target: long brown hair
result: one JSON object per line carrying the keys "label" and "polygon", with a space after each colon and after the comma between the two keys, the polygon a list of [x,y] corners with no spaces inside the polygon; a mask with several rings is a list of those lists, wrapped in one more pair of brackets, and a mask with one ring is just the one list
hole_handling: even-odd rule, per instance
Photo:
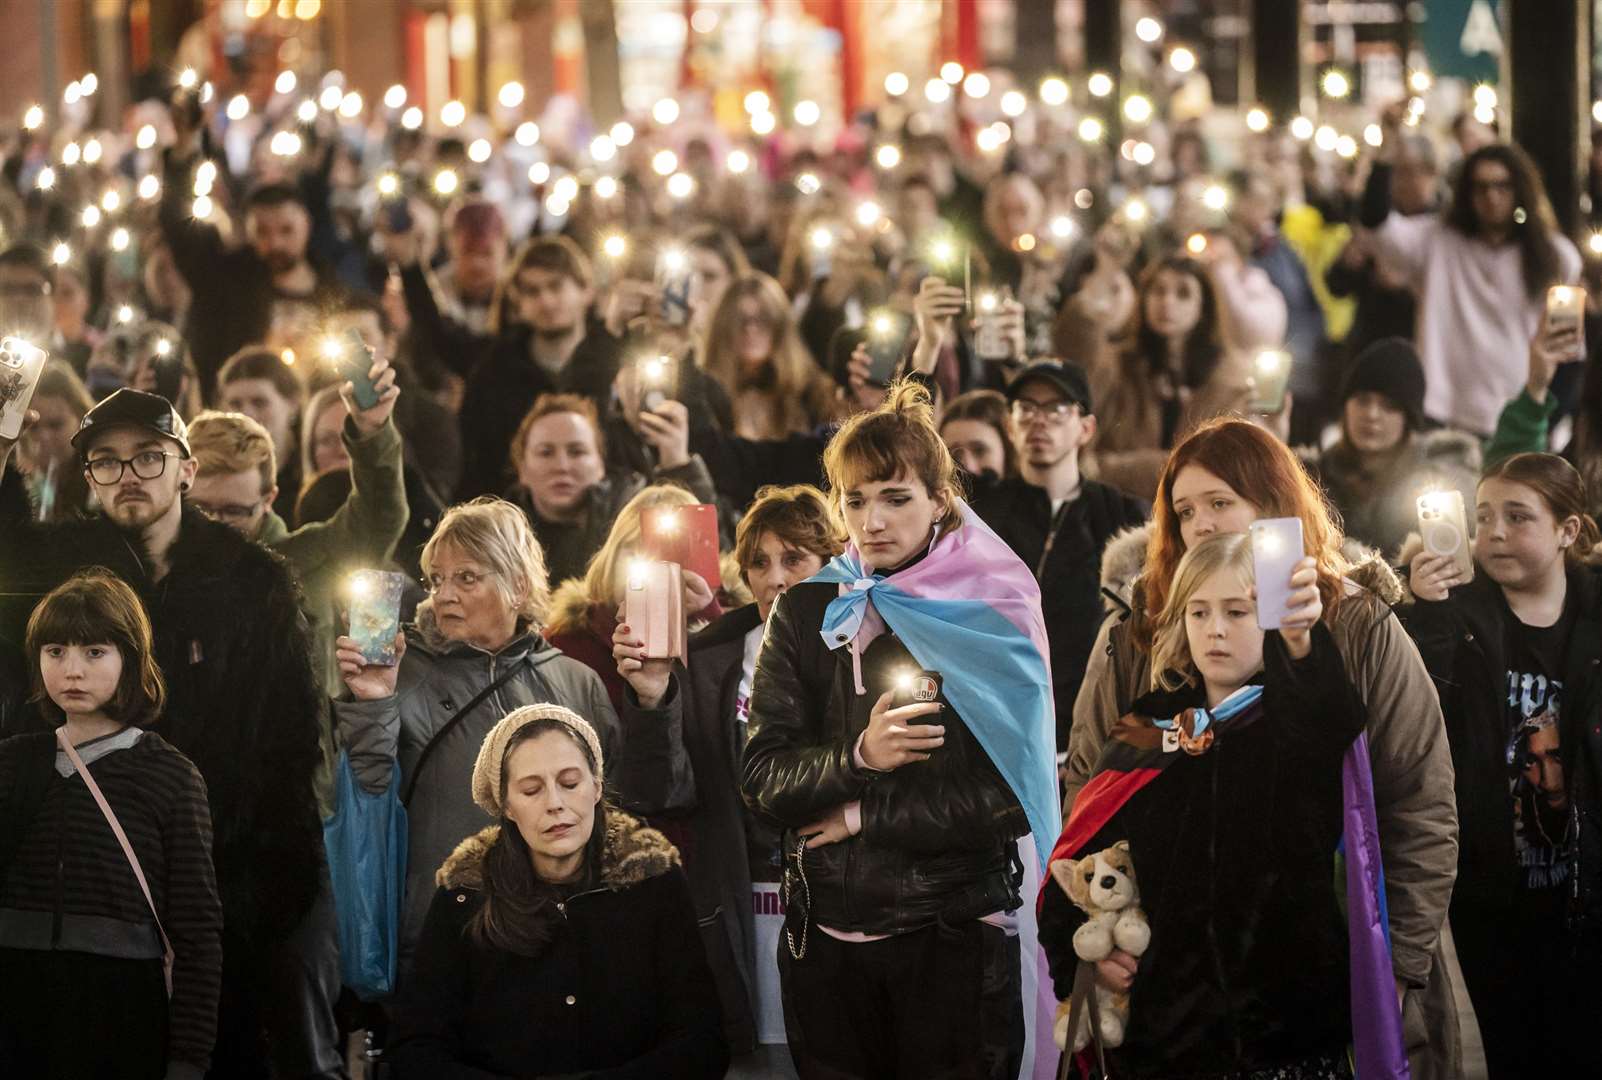
{"label": "long brown hair", "polygon": [[1520,250],[1520,260],[1525,294],[1531,300],[1539,299],[1548,286],[1559,282],[1561,263],[1555,239],[1559,232],[1555,216],[1537,168],[1527,153],[1516,144],[1494,143],[1479,148],[1464,160],[1453,189],[1451,202],[1445,214],[1445,224],[1465,236],[1475,237],[1481,229],[1472,200],[1474,175],[1480,163],[1489,161],[1503,165],[1512,177],[1516,206],[1524,211],[1524,220],[1515,219],[1512,232]]}
{"label": "long brown hair", "polygon": [[[783,431],[768,433],[775,436],[808,430],[834,415],[833,387],[803,342],[787,297],[775,279],[758,271],[737,276],[727,288],[713,311],[698,365],[721,384],[733,400],[744,390],[755,388],[772,402],[774,416]],[[741,324],[740,301],[754,297],[772,331],[773,347],[759,382],[754,384],[743,374],[735,348]]]}
{"label": "long brown hair", "polygon": [[1224,354],[1220,307],[1211,277],[1200,263],[1185,255],[1171,254],[1149,265],[1140,275],[1136,290],[1136,303],[1122,341],[1119,345],[1123,376],[1139,386],[1146,385],[1154,375],[1168,368],[1168,342],[1147,324],[1146,299],[1161,273],[1174,273],[1193,279],[1200,293],[1202,305],[1197,324],[1187,336],[1183,350],[1181,375],[1185,386],[1194,388],[1205,384],[1215,371]]}
{"label": "long brown hair", "polygon": [[1493,479],[1524,485],[1539,495],[1560,525],[1571,517],[1579,519],[1579,531],[1575,541],[1564,550],[1565,562],[1571,565],[1585,560],[1602,540],[1597,523],[1587,511],[1587,493],[1583,479],[1573,465],[1560,456],[1548,453],[1529,452],[1514,455],[1486,469],[1480,480],[1480,484]]}
{"label": "long brown hair", "polygon": [[1146,561],[1141,580],[1144,597],[1144,619],[1135,619],[1134,639],[1143,650],[1151,648],[1153,628],[1160,620],[1177,567],[1186,550],[1172,502],[1172,484],[1186,466],[1195,464],[1216,476],[1256,509],[1259,517],[1296,517],[1301,520],[1305,550],[1316,558],[1319,590],[1326,620],[1334,616],[1344,593],[1342,579],[1350,567],[1340,550],[1342,535],[1334,510],[1289,447],[1253,423],[1233,418],[1215,418],[1203,424],[1171,451],[1158,483]]}
{"label": "long brown hair", "polygon": [[[481,887],[485,901],[468,923],[468,934],[477,945],[537,958],[550,943],[563,916],[556,908],[557,891],[535,873],[531,852],[518,827],[503,815],[497,838],[489,847],[483,859]],[[504,807],[509,783],[508,766],[517,747],[550,731],[561,732],[579,748],[594,778],[598,765],[588,746],[567,724],[555,719],[535,719],[517,730],[508,742],[502,758],[500,802]],[[583,876],[588,883],[600,879],[607,835],[608,807],[604,798],[596,805],[592,832],[584,848]]]}

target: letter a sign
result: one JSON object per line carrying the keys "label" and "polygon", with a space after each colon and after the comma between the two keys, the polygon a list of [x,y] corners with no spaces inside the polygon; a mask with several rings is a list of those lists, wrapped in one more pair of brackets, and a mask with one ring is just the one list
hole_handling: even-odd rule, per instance
{"label": "letter a sign", "polygon": [[1499,58],[1503,50],[1503,42],[1495,11],[1489,0],[1473,0],[1463,27],[1459,43],[1462,53],[1469,58],[1483,54]]}

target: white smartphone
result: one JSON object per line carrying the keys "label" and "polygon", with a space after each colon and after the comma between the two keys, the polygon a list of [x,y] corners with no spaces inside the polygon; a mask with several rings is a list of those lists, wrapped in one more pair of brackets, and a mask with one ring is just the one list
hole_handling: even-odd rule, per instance
{"label": "white smartphone", "polygon": [[17,439],[47,357],[46,352],[22,338],[9,336],[0,341],[0,437],[10,440]]}
{"label": "white smartphone", "polygon": [[1262,630],[1279,629],[1288,611],[1288,598],[1291,591],[1290,579],[1296,565],[1304,556],[1302,521],[1295,517],[1257,520],[1250,527],[1250,533],[1257,599],[1257,623]]}
{"label": "white smartphone", "polygon": [[1577,286],[1557,285],[1548,288],[1546,302],[1546,323],[1550,332],[1571,329],[1583,331],[1583,319],[1587,295],[1585,289]]}
{"label": "white smartphone", "polygon": [[985,291],[980,293],[977,302],[976,326],[974,333],[974,350],[980,360],[994,362],[1009,359],[1011,348],[1000,323],[1000,314],[1004,301],[1009,298],[1005,292]]}
{"label": "white smartphone", "polygon": [[1429,491],[1417,498],[1418,525],[1425,550],[1432,556],[1452,556],[1454,567],[1465,580],[1472,579],[1473,565],[1463,492],[1455,490]]}

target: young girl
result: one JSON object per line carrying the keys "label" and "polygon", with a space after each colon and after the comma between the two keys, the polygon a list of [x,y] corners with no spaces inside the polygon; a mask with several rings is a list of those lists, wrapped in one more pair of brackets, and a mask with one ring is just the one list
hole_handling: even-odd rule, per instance
{"label": "young girl", "polygon": [[1596,562],[1597,524],[1587,515],[1584,485],[1574,467],[1555,455],[1526,452],[1488,469],[1477,488],[1474,579],[1465,583],[1445,557],[1419,552],[1410,562],[1413,602],[1406,620],[1440,692],[1455,769],[1461,837],[1450,918],[1464,979],[1480,1025],[1490,1076],[1595,1075],[1602,1071],[1602,1047],[1593,1030],[1602,1000],[1596,963],[1602,952],[1602,747],[1597,732],[1602,719],[1602,587]]}
{"label": "young girl", "polygon": [[[1127,840],[1152,938],[1135,974],[1118,960],[1102,961],[1101,978],[1132,992],[1127,1037],[1108,1057],[1113,1076],[1347,1077],[1352,1028],[1348,982],[1348,942],[1332,880],[1332,859],[1343,832],[1342,757],[1362,729],[1364,716],[1323,616],[1313,557],[1302,559],[1291,579],[1290,611],[1280,632],[1258,629],[1250,540],[1239,533],[1216,536],[1193,547],[1182,559],[1156,629],[1150,689],[1113,730],[1097,772],[1077,797],[1052,861],[1094,853]],[[1078,962],[1070,939],[1085,917],[1054,880],[1045,882],[1039,934],[1060,1000],[1069,1000]]]}
{"label": "young girl", "polygon": [[[34,698],[57,732],[15,736],[0,744],[0,1070],[12,1076],[155,1078],[205,1073],[213,1047],[221,971],[221,912],[211,859],[212,824],[204,784],[192,762],[147,728],[161,720],[166,687],[151,654],[151,627],[136,594],[108,570],[84,570],[49,594],[35,609],[25,631]],[[71,744],[128,837],[149,888],[149,901],[111,826],[63,746]],[[164,941],[174,954],[169,993],[163,974]]]}

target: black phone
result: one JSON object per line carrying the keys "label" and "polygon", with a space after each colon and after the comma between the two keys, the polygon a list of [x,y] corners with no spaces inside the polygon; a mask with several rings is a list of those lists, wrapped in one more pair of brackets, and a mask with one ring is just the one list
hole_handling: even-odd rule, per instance
{"label": "black phone", "polygon": [[939,672],[925,669],[905,671],[896,677],[896,692],[895,705],[900,706],[929,703],[938,701],[943,690],[943,678]]}
{"label": "black phone", "polygon": [[870,314],[863,332],[871,361],[868,382],[881,387],[889,385],[906,351],[906,346],[914,325],[914,319],[906,313],[891,309],[878,309]]}
{"label": "black phone", "polygon": [[392,233],[406,233],[412,230],[414,222],[410,209],[409,200],[403,193],[384,199],[383,206],[386,229]]}

